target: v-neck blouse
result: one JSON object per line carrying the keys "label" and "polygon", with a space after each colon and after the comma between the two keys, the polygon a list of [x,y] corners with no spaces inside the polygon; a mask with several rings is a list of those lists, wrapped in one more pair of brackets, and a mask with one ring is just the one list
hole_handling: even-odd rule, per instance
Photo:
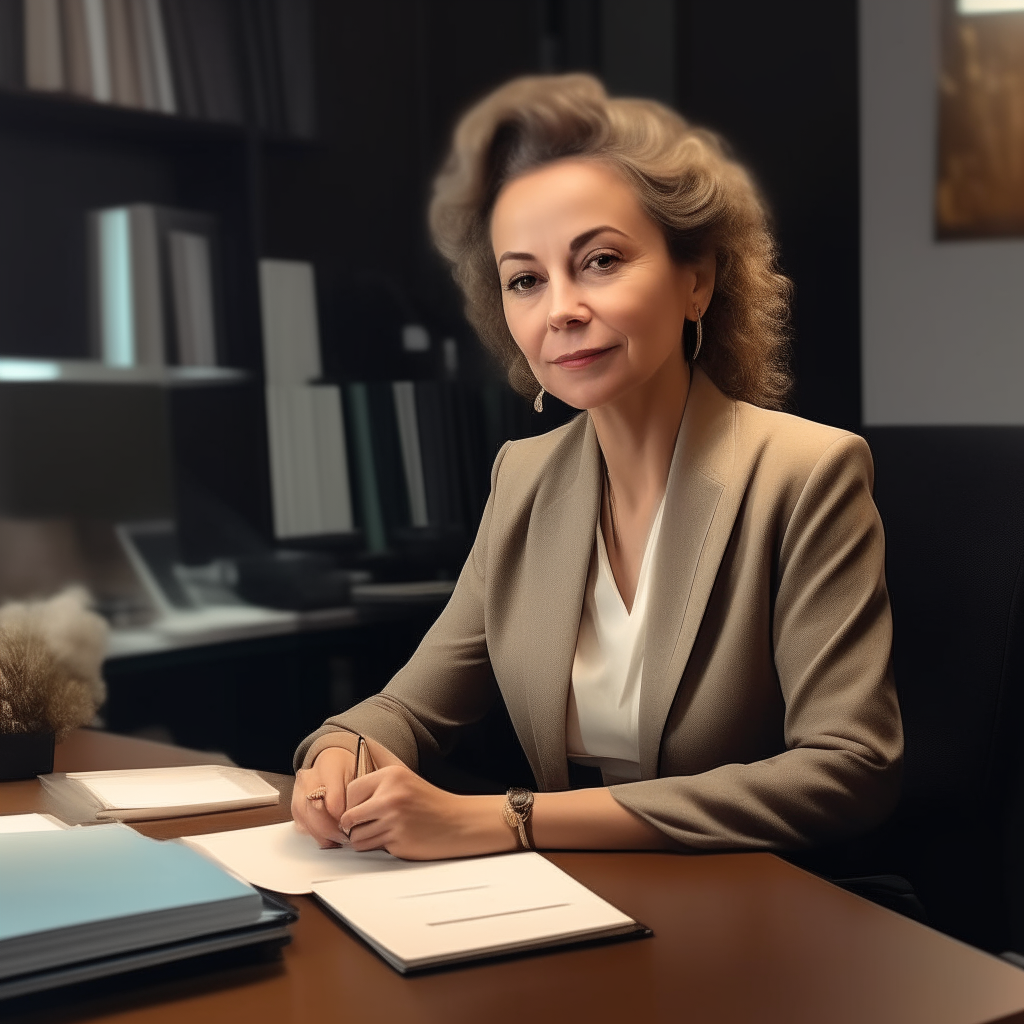
{"label": "v-neck blouse", "polygon": [[648,599],[655,552],[659,538],[665,502],[663,496],[648,534],[631,611],[626,609],[611,569],[599,518],[598,522],[574,656],[566,719],[566,747],[569,758],[577,763],[600,768],[606,785],[640,779],[638,735],[640,694],[644,659]]}

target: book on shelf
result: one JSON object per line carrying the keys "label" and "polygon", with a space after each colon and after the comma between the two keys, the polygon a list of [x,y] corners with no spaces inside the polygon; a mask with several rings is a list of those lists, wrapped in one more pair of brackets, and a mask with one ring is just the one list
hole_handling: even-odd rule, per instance
{"label": "book on shelf", "polygon": [[131,21],[133,12],[129,0],[104,0],[104,11],[106,18],[112,101],[120,105],[134,107],[144,107],[138,63],[141,54],[137,49],[136,40]]}
{"label": "book on shelf", "polygon": [[88,58],[91,97],[97,101],[107,103],[114,101],[113,82],[113,70],[111,58],[111,48],[104,0],[62,0],[66,10],[69,5],[78,5],[82,9],[84,22],[86,47]]}
{"label": "book on shelf", "polygon": [[411,381],[396,381],[391,384],[407,494],[408,498],[410,525],[415,528],[430,526],[424,468],[420,439],[415,387]]}
{"label": "book on shelf", "polygon": [[287,924],[295,917],[277,901],[267,902],[255,889],[188,847],[149,839],[120,824],[82,828],[0,834],[0,907],[0,999],[231,948],[288,941]]}
{"label": "book on shelf", "polygon": [[499,448],[508,439],[526,436],[542,428],[529,404],[498,381],[420,380],[348,381],[342,385],[353,510],[371,553],[403,552],[420,559],[431,547],[443,559],[456,560],[477,526],[488,496],[490,472]]}
{"label": "book on shelf", "polygon": [[197,366],[214,366],[218,364],[216,314],[211,236],[196,230],[184,230],[180,227],[167,232],[167,243],[171,297],[170,309],[174,323],[177,346],[177,360],[180,365]]}
{"label": "book on shelf", "polygon": [[94,348],[101,361],[113,366],[160,366],[171,365],[209,367],[218,365],[220,318],[218,294],[218,252],[216,220],[209,214],[147,204],[135,204],[89,212],[90,267]]}
{"label": "book on shelf", "polygon": [[275,535],[280,539],[333,535],[351,532],[354,528],[340,390],[334,385],[288,385],[266,384],[266,404]]}
{"label": "book on shelf", "polygon": [[321,376],[322,370],[314,268],[311,263],[293,260],[263,259],[258,262],[265,376],[268,383],[279,385],[307,384]]}
{"label": "book on shelf", "polygon": [[342,396],[337,385],[315,383],[321,375],[320,342],[314,272],[311,263],[266,259],[260,261],[259,273],[271,487],[275,534],[280,539],[333,535],[351,532],[354,528]]}
{"label": "book on shelf", "polygon": [[177,113],[177,108],[165,28],[159,0],[129,0],[129,18],[135,55],[141,107],[148,110],[170,114]]}
{"label": "book on shelf", "polygon": [[183,14],[186,30],[186,45],[194,56],[192,65],[196,78],[197,93],[200,106],[197,116],[210,120],[233,123],[243,123],[245,119],[241,57],[237,45],[237,28],[234,7],[224,0],[175,0],[175,5]]}
{"label": "book on shelf", "polygon": [[167,34],[171,67],[182,113],[187,116],[225,122],[243,123],[244,111],[242,68],[235,40],[238,34],[236,17],[241,17],[240,9],[226,0],[166,0],[162,5]]}
{"label": "book on shelf", "polygon": [[476,523],[486,498],[490,464],[478,389],[441,380],[350,382],[345,387],[347,426],[355,484],[355,502],[370,551],[380,553],[414,540],[416,531],[429,531],[431,536],[462,535]]}
{"label": "book on shelf", "polygon": [[312,14],[309,0],[1,0],[0,15],[0,86],[65,92],[98,102],[225,123],[250,123],[270,134],[308,138],[315,134],[315,92],[312,65]]}
{"label": "book on shelf", "polygon": [[31,89],[46,91],[60,91],[65,85],[61,0],[23,0],[23,24],[24,38],[23,64],[26,86]]}
{"label": "book on shelf", "polygon": [[345,409],[348,419],[348,436],[350,440],[351,461],[355,468],[354,478],[362,527],[368,551],[375,554],[386,552],[388,545],[388,540],[378,481],[378,468],[375,456],[372,435],[369,395],[365,383],[351,383],[345,386]]}
{"label": "book on shelf", "polygon": [[365,384],[367,393],[371,444],[376,472],[376,478],[385,532],[390,538],[399,530],[411,526],[409,495],[397,414],[391,382],[382,381]]}

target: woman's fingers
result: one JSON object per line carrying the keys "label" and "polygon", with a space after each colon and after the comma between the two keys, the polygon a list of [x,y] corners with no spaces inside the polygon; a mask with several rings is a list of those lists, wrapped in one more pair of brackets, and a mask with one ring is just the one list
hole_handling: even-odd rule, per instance
{"label": "woman's fingers", "polygon": [[[323,847],[349,842],[355,851],[385,849],[399,857],[416,860],[450,856],[459,851],[452,841],[454,801],[461,800],[432,786],[404,765],[385,766],[358,779],[353,778],[356,758],[349,752],[331,748],[320,754],[310,772],[297,773],[295,793],[305,800],[307,796],[320,794],[321,799],[307,801],[304,807],[293,801],[294,817],[301,827],[305,827]],[[327,787],[321,794],[319,786]]]}
{"label": "woman's fingers", "polygon": [[354,773],[355,759],[352,753],[341,748],[328,748],[319,755],[311,768],[297,770],[291,805],[293,818],[298,828],[311,834],[321,846],[335,845],[346,841],[337,823],[346,809],[347,785]]}
{"label": "woman's fingers", "polygon": [[306,795],[310,788],[307,779],[312,770],[299,769],[296,774],[291,800],[291,810],[293,819],[303,830],[308,831],[303,825],[305,816]]}
{"label": "woman's fingers", "polygon": [[349,839],[352,849],[358,852],[367,852],[375,850],[385,849],[388,835],[390,830],[381,822],[376,819],[353,827]]}
{"label": "woman's fingers", "polygon": [[383,786],[385,800],[388,789],[389,777],[396,769],[382,769],[351,781],[347,789],[347,808],[340,816],[339,825],[342,831],[348,835],[355,826],[380,817],[380,801],[376,799]]}
{"label": "woman's fingers", "polygon": [[[338,819],[341,815],[336,816],[330,811],[322,800],[318,800],[315,807],[309,812],[310,832],[321,846],[336,846],[347,841],[338,825]],[[342,810],[344,810],[344,802],[342,802]]]}

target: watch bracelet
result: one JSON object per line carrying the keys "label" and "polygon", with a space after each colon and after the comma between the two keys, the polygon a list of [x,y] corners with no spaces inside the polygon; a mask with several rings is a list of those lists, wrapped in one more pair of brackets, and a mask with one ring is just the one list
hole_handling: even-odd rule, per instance
{"label": "watch bracelet", "polygon": [[[533,803],[533,793],[513,786],[507,793],[502,812],[505,823],[512,829],[522,850],[531,850],[535,848],[527,824],[532,815]],[[520,810],[515,807],[512,799],[521,804],[525,803],[525,807]]]}

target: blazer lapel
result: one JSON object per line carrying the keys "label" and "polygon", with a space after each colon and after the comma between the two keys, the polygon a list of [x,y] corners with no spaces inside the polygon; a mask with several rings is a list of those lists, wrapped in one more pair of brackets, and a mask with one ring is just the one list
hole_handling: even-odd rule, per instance
{"label": "blazer lapel", "polygon": [[742,488],[728,489],[735,456],[735,404],[717,389],[700,369],[695,369],[669,475],[656,564],[652,576],[639,711],[639,748],[641,779],[657,778],[662,734],[705,609],[742,499]]}
{"label": "blazer lapel", "polygon": [[536,522],[530,526],[530,567],[525,578],[543,581],[529,596],[529,607],[522,608],[522,620],[532,623],[522,636],[535,638],[523,661],[536,754],[541,777],[536,780],[544,789],[566,789],[569,784],[565,743],[566,710],[582,606],[594,541],[600,502],[600,465],[599,448],[593,424],[587,415],[578,473],[552,501],[535,505]]}

